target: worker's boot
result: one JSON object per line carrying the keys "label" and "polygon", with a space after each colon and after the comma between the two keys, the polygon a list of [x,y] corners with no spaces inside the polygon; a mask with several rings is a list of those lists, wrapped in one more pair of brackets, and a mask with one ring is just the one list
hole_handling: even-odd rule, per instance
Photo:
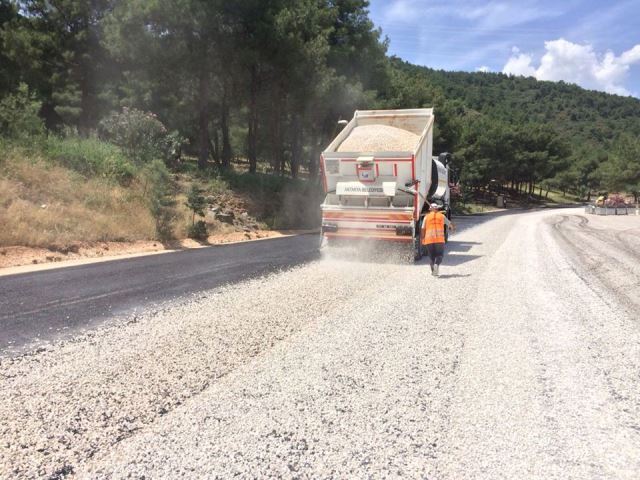
{"label": "worker's boot", "polygon": [[433,275],[435,276],[439,276],[439,266],[437,263],[433,268]]}

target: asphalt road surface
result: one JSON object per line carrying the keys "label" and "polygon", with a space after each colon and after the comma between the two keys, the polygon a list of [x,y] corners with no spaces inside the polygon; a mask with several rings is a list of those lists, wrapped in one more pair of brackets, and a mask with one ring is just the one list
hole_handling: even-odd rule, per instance
{"label": "asphalt road surface", "polygon": [[164,302],[187,294],[191,294],[316,259],[318,243],[317,235],[298,236],[189,250],[30,273],[0,277],[0,351],[20,352],[34,344],[72,335],[79,331],[132,312],[156,307]]}
{"label": "asphalt road surface", "polygon": [[314,260],[283,271],[200,292],[196,297],[169,302],[166,308],[113,322],[20,356],[0,358],[0,478],[316,478],[545,479],[638,479],[640,458],[640,217],[593,218],[575,210],[518,213],[459,221],[469,227],[452,236],[440,278],[430,277],[426,263],[407,264],[391,253],[331,251]]}

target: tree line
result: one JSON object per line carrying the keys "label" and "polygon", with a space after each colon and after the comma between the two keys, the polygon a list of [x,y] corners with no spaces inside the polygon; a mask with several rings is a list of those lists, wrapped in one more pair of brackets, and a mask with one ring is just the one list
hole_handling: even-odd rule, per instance
{"label": "tree line", "polygon": [[212,162],[226,168],[235,154],[248,160],[250,171],[255,172],[259,159],[266,159],[275,173],[297,175],[303,163],[313,173],[318,171],[316,160],[337,119],[370,102],[381,80],[385,78],[386,46],[367,14],[368,1],[360,0],[245,0],[234,2],[218,0],[35,0],[14,2],[0,0],[2,68],[0,95],[14,91],[22,81],[43,101],[41,114],[50,130],[59,130],[64,126],[74,126],[82,136],[90,133],[109,112],[128,106],[157,114],[164,124],[188,138],[202,168]]}
{"label": "tree line", "polygon": [[584,195],[607,188],[639,193],[640,179],[637,138],[640,133],[640,102],[636,99],[586,91],[575,86],[488,73],[445,72],[415,66],[387,55],[387,41],[369,18],[367,0],[82,0],[0,0],[0,99],[15,94],[24,84],[41,103],[39,114],[51,132],[74,130],[81,136],[89,136],[114,113],[128,107],[155,114],[179,138],[189,140],[185,148],[198,158],[198,166],[228,168],[234,158],[245,160],[251,173],[264,164],[276,175],[298,176],[303,168],[312,177],[317,176],[319,153],[336,132],[337,120],[350,117],[356,108],[436,108],[435,152],[453,151],[461,180],[469,188],[481,188],[496,182],[507,188],[532,194],[535,187],[555,188]]}
{"label": "tree line", "polygon": [[453,151],[463,184],[471,190],[497,184],[521,192],[534,193],[535,187],[570,192],[589,201],[596,192],[619,191],[633,194],[637,202],[640,190],[640,99],[587,90],[562,82],[539,81],[533,78],[515,77],[497,73],[448,72],[413,65],[396,58],[391,58],[395,86],[391,103],[406,106],[416,101],[434,105],[437,119],[435,145],[437,151]]}

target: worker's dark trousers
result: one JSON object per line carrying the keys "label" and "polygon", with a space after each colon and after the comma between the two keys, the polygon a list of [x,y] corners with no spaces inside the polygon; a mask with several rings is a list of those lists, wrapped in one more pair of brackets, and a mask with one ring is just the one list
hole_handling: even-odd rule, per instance
{"label": "worker's dark trousers", "polygon": [[430,259],[430,262],[432,266],[435,264],[440,265],[442,261],[444,253],[444,249],[445,243],[433,243],[431,244],[427,244],[426,247],[427,253]]}

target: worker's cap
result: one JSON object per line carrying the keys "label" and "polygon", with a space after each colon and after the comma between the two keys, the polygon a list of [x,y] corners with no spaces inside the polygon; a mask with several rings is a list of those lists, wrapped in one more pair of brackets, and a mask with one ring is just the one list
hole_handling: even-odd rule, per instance
{"label": "worker's cap", "polygon": [[435,203],[431,203],[430,205],[430,209],[435,210],[435,209],[439,209],[442,207],[439,204]]}

